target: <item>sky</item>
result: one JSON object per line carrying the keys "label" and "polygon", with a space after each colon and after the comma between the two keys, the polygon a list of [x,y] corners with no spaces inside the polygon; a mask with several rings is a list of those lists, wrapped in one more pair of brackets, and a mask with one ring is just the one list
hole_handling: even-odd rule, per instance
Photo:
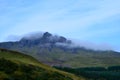
{"label": "sky", "polygon": [[20,37],[19,36],[33,32],[37,32],[41,31],[44,32],[48,31],[48,32],[57,34],[62,35],[69,38],[78,40],[86,42],[89,42],[102,45],[104,46],[108,45],[113,49],[117,51],[120,51],[120,0],[0,0],[0,42],[8,41],[17,39]]}

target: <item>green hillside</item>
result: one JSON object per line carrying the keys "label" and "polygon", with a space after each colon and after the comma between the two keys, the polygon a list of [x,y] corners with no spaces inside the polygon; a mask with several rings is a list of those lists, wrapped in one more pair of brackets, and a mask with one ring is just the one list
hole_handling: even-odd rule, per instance
{"label": "green hillside", "polygon": [[85,80],[82,78],[80,78],[72,74],[58,70],[43,64],[37,61],[37,60],[30,56],[24,54],[18,53],[20,52],[11,51],[4,49],[0,49],[0,80]]}
{"label": "green hillside", "polygon": [[31,47],[27,48],[25,47],[23,48],[16,48],[18,49],[12,48],[12,49],[16,51],[19,51],[25,53],[29,53],[26,55],[30,55],[34,57],[38,60],[46,64],[50,65],[68,67],[73,67],[77,68],[82,67],[104,67],[113,66],[120,65],[120,54],[119,52],[111,51],[100,51],[88,50],[84,49],[82,50],[78,50],[78,51],[74,53],[74,52],[72,53],[68,51],[63,50],[58,48],[52,48],[51,52],[48,48],[41,48],[35,47],[29,48]]}
{"label": "green hillside", "polygon": [[[76,46],[74,46],[74,42],[73,42],[62,36],[60,36],[52,35],[51,33],[47,32],[45,32],[41,37],[37,36],[39,38],[33,38],[35,37],[34,35],[32,39],[28,38],[25,37],[21,38],[21,40],[13,42],[4,42],[0,43],[0,48],[2,48],[17,51],[31,56],[35,58],[41,62],[48,65],[53,66],[71,67],[77,68],[82,67],[102,67],[115,66],[120,65],[120,53],[115,51],[109,50],[96,50],[88,49],[84,47]],[[27,60],[22,60],[25,61],[27,62]]]}

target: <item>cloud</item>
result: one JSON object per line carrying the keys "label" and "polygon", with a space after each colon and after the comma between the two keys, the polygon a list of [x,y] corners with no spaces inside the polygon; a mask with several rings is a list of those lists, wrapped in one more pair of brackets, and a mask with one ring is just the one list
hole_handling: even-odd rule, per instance
{"label": "cloud", "polygon": [[[101,43],[97,44],[99,43],[94,43],[89,41],[85,41],[74,39],[68,39],[68,40],[65,44],[65,41],[64,43],[60,42],[57,42],[56,45],[59,46],[63,46],[69,48],[83,47],[87,49],[98,50],[104,50],[102,51],[107,50],[113,50],[113,47],[110,45],[106,43]],[[18,36],[14,35],[11,35],[7,37],[6,41],[18,41],[23,38],[32,40],[37,39],[41,37],[42,37],[44,32],[32,32],[30,33]],[[60,37],[61,36],[53,35],[48,39],[51,40],[57,41]],[[71,41],[73,42],[70,41],[69,43],[69,40],[73,40]]]}
{"label": "cloud", "polygon": [[100,50],[113,50],[113,48],[110,44],[104,43],[98,43],[100,44],[88,41],[84,41],[78,40],[80,41],[76,40],[73,40],[74,44],[74,45],[87,48],[87,49]]}
{"label": "cloud", "polygon": [[82,47],[87,49],[96,50],[100,50],[104,51],[109,50],[114,50],[114,48],[110,45],[106,43],[101,43],[97,44],[99,43],[94,43],[89,41],[85,41],[77,40],[73,39],[75,40],[72,40],[72,43],[56,43],[57,46],[63,46],[69,48],[75,48]]}
{"label": "cloud", "polygon": [[16,41],[19,41],[22,37],[23,36],[13,35],[9,35],[6,39],[5,41],[14,41],[12,42]]}
{"label": "cloud", "polygon": [[42,37],[44,32],[33,32],[26,34],[22,35],[22,38],[28,39],[32,40],[37,39]]}
{"label": "cloud", "polygon": [[10,35],[4,40],[7,41],[18,41],[22,39],[22,38],[29,39],[36,39],[42,37],[44,32],[31,32],[26,34],[20,35]]}

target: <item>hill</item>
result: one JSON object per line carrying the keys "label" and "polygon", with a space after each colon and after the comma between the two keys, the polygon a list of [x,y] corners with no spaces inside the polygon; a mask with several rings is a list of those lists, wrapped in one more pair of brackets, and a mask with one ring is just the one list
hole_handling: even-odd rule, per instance
{"label": "hill", "polygon": [[7,50],[5,49],[0,49],[0,80],[83,80],[83,78],[76,77],[75,75],[62,71],[55,69],[46,65],[41,63],[32,57],[24,54],[19,53],[19,52]]}
{"label": "hill", "polygon": [[13,42],[6,42],[0,43],[0,48],[4,48],[6,49],[18,51],[28,55],[30,55],[37,59],[38,60],[46,64],[49,64],[51,66],[57,66],[74,67],[85,67],[102,66],[104,67],[109,66],[113,66],[120,65],[120,53],[118,52],[113,51],[109,50],[104,51],[98,50],[94,51],[96,50],[85,49],[87,48],[75,46],[73,48],[73,42],[62,36],[57,36],[52,34],[48,32],[46,32],[41,35],[35,35],[24,37],[19,41]]}

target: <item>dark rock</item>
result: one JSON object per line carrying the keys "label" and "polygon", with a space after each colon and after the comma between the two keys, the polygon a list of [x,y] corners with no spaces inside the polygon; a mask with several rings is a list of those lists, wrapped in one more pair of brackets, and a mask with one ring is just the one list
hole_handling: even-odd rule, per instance
{"label": "dark rock", "polygon": [[63,43],[64,43],[68,40],[64,37],[60,36],[59,40],[57,41]]}
{"label": "dark rock", "polygon": [[46,32],[43,34],[43,38],[47,38],[53,35],[48,32]]}

